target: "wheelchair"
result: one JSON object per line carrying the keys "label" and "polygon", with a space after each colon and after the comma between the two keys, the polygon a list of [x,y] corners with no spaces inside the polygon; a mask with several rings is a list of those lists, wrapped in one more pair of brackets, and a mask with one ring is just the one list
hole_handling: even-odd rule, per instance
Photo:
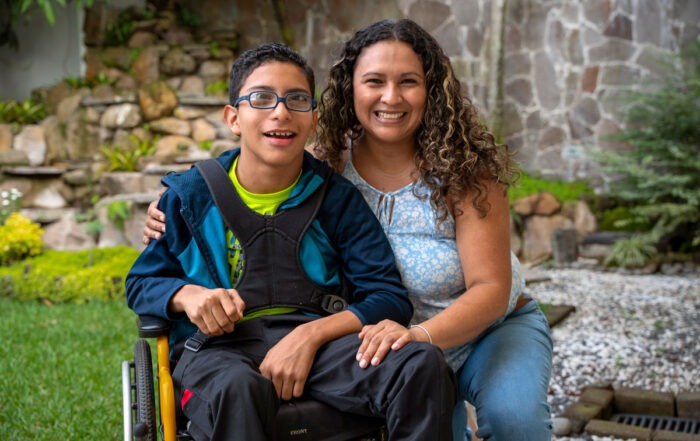
{"label": "wheelchair", "polygon": [[[151,316],[138,316],[138,331],[141,338],[134,344],[134,360],[122,362],[123,425],[124,441],[193,441],[185,427],[179,427],[177,423],[173,382],[171,375],[172,368],[168,338],[169,322],[163,319]],[[277,416],[276,433],[277,441],[384,441],[388,438],[384,419],[349,414],[341,412],[320,402],[308,399],[301,399],[281,403]],[[157,413],[154,385],[153,364],[150,345],[147,339],[156,338],[156,351],[158,395],[158,411]],[[323,424],[319,424],[319,415],[322,415]]]}

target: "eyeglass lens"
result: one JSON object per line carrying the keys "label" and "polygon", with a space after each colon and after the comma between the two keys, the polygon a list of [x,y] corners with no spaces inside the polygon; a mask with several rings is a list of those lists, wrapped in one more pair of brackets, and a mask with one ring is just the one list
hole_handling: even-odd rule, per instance
{"label": "eyeglass lens", "polygon": [[[310,96],[302,93],[290,93],[279,99],[284,101],[288,109],[298,111],[307,111],[311,109],[312,105],[312,100]],[[250,93],[249,100],[253,107],[264,108],[271,108],[276,106],[278,102],[278,97],[274,92],[260,91]]]}

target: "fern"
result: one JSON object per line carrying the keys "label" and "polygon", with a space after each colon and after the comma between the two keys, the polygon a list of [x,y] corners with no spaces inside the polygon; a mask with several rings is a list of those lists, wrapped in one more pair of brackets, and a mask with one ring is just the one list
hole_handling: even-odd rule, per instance
{"label": "fern", "polygon": [[700,250],[700,114],[697,110],[700,106],[700,42],[696,42],[689,50],[683,53],[675,69],[669,72],[664,82],[656,88],[650,88],[627,95],[631,104],[626,119],[626,128],[610,139],[625,143],[631,148],[623,151],[607,151],[595,150],[592,155],[615,179],[611,184],[611,195],[631,204],[630,213],[647,221],[651,228],[634,237],[615,244],[608,262],[628,266],[638,266],[649,260],[659,251],[671,251],[694,252]]}

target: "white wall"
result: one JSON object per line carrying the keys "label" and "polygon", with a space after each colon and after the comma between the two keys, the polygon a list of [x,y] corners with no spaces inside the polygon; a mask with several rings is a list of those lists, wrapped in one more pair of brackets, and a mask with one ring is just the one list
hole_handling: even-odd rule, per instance
{"label": "white wall", "polygon": [[0,100],[12,99],[23,100],[29,97],[32,89],[42,86],[49,86],[63,78],[81,76],[82,53],[82,34],[83,10],[77,10],[73,2],[65,8],[55,7],[56,21],[53,27],[49,24],[43,14],[38,8],[34,8],[17,23],[15,29],[19,43],[19,49],[15,50],[6,46],[0,49]]}
{"label": "white wall", "polygon": [[[59,80],[69,77],[82,77],[84,70],[83,55],[84,51],[82,30],[84,18],[84,10],[75,7],[75,2],[68,2],[65,8],[59,6],[56,2],[52,2],[56,18],[55,24],[51,26],[40,9],[35,6],[16,24],[15,30],[19,43],[18,51],[6,46],[0,48],[0,100],[14,99],[23,100],[30,97],[31,90],[40,87],[53,85]],[[131,5],[143,5],[145,0],[109,0],[109,7],[121,8]]]}

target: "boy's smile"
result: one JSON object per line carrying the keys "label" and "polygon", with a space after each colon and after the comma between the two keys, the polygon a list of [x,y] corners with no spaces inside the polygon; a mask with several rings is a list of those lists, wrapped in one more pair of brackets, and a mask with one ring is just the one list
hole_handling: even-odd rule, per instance
{"label": "boy's smile", "polygon": [[[298,176],[301,169],[305,144],[314,131],[318,113],[314,110],[304,112],[289,110],[284,102],[277,102],[274,108],[254,108],[249,100],[242,100],[236,107],[226,106],[224,116],[231,130],[241,136],[241,152],[236,173],[240,183],[249,191],[256,193],[272,193],[291,185]],[[260,66],[253,70],[243,84],[239,94],[243,97],[252,93],[261,91],[272,92],[279,97],[284,97],[290,93],[300,93],[312,95],[309,84],[303,71],[297,66],[288,62],[271,61]]]}

